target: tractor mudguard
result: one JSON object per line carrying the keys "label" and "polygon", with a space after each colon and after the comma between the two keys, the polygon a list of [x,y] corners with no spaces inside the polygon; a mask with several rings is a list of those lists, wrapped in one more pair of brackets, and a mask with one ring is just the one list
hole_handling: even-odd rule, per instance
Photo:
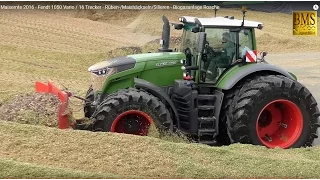
{"label": "tractor mudguard", "polygon": [[146,91],[156,97],[160,99],[167,107],[171,108],[174,114],[175,119],[177,128],[180,128],[178,113],[173,103],[167,93],[163,91],[160,87],[155,85],[152,83],[142,79],[138,78],[134,78],[135,88],[142,89]]}
{"label": "tractor mudguard", "polygon": [[230,69],[223,75],[219,79],[217,83],[217,88],[225,90],[229,90],[230,89],[237,83],[248,76],[252,75],[259,72],[267,73],[272,74],[280,74],[285,76],[295,81],[297,80],[297,78],[289,72],[279,67],[270,64],[258,63],[251,63],[253,64],[249,64],[241,66],[238,65],[233,67]]}

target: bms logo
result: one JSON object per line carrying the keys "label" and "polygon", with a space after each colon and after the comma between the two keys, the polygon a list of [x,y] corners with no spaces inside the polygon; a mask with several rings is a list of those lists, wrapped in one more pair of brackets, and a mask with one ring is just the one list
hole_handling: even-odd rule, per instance
{"label": "bms logo", "polygon": [[293,12],[293,35],[311,35],[316,36],[317,34],[317,11],[295,11],[297,12]]}

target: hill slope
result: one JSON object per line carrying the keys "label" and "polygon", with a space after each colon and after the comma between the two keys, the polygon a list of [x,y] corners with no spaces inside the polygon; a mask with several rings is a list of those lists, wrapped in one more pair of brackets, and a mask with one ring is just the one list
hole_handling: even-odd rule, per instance
{"label": "hill slope", "polygon": [[4,159],[0,159],[0,178],[13,179],[19,179],[23,178],[28,179],[50,179],[54,178],[63,179],[67,179],[65,178],[72,179],[80,178],[82,179],[101,178],[105,179],[110,178],[120,178],[118,177],[113,175],[109,175],[106,173],[102,174],[94,173],[90,173],[82,171],[69,170],[67,169],[55,168],[47,166],[33,164],[29,163],[25,163],[17,161],[10,160]]}
{"label": "hill slope", "polygon": [[[42,166],[53,169],[61,168],[66,169],[67,172],[76,171],[71,177],[75,177],[76,173],[80,171],[85,172],[84,177],[97,173],[96,177],[106,177],[135,178],[319,178],[320,176],[316,169],[320,168],[320,151],[319,147],[303,149],[292,149],[288,150],[274,149],[274,150],[256,146],[235,144],[228,147],[212,147],[196,144],[174,143],[157,139],[156,138],[114,134],[108,133],[94,133],[82,131],[65,130],[27,125],[23,125],[12,123],[0,122],[0,160],[0,168],[3,163],[3,159],[13,160],[19,162],[36,164],[37,167]],[[61,175],[54,173],[51,177],[70,177],[68,175]],[[20,178],[28,177],[26,174],[22,174]],[[12,168],[17,168],[21,166],[21,164]]]}

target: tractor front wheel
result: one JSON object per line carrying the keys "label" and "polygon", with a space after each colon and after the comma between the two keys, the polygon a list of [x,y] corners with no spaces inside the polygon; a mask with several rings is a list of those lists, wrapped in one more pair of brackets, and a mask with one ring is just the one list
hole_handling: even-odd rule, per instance
{"label": "tractor front wheel", "polygon": [[156,98],[152,95],[146,92],[131,88],[129,89],[121,90],[111,95],[99,105],[93,115],[94,119],[93,127],[93,131],[102,131],[122,133],[138,135],[142,135],[143,136],[148,135],[149,127],[153,124],[156,128],[159,133],[167,132],[172,131],[173,125],[171,117],[169,112],[163,103]]}
{"label": "tractor front wheel", "polygon": [[86,94],[86,98],[85,96],[86,101],[84,107],[84,113],[85,117],[90,118],[95,110],[93,106],[92,105],[92,104],[94,100],[94,94],[93,90],[92,85],[91,85],[88,90]]}
{"label": "tractor front wheel", "polygon": [[320,114],[315,100],[309,90],[298,82],[282,76],[268,75],[270,76],[261,76],[247,82],[239,89],[239,93],[231,106],[231,113],[228,114],[228,118],[227,125],[230,138],[235,143],[243,143],[248,144],[263,145],[270,148],[280,147],[281,148],[291,148],[312,146],[313,141],[317,136],[317,128],[319,127],[318,118]]}

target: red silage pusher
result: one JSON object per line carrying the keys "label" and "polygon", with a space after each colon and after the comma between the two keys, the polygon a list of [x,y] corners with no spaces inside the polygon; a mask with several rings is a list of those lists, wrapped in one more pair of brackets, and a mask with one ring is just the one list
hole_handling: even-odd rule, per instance
{"label": "red silage pusher", "polygon": [[47,84],[40,82],[36,82],[35,85],[36,92],[41,93],[47,93],[55,95],[59,98],[60,102],[57,113],[58,115],[58,127],[61,129],[67,129],[71,126],[74,130],[75,129],[75,125],[71,122],[69,120],[68,113],[69,97],[73,96],[72,95],[71,93],[67,92],[61,90],[55,86],[53,84],[51,81],[48,81]]}

